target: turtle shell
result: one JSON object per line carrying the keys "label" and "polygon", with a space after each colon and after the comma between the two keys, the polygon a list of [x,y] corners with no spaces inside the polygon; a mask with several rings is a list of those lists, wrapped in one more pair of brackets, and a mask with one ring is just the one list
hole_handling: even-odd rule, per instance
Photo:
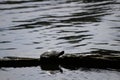
{"label": "turtle shell", "polygon": [[52,64],[59,63],[59,57],[64,54],[64,51],[59,52],[55,51],[46,51],[48,52],[44,52],[40,57],[40,63],[43,64]]}
{"label": "turtle shell", "polygon": [[57,51],[49,51],[45,52],[39,57],[43,58],[41,57],[48,58],[57,58],[65,53],[64,52],[64,51],[59,52]]}

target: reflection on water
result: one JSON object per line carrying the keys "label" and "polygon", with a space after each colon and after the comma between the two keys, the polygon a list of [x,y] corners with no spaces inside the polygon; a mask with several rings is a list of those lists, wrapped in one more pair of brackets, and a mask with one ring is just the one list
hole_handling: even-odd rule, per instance
{"label": "reflection on water", "polygon": [[[7,56],[25,56],[38,57],[40,54],[49,49],[60,50],[64,50],[68,53],[73,53],[91,52],[95,50],[93,49],[100,49],[113,50],[120,51],[120,14],[119,16],[120,10],[120,1],[118,0],[0,0],[0,57]],[[107,80],[111,80],[113,79],[109,79]],[[85,77],[84,80],[86,80]]]}

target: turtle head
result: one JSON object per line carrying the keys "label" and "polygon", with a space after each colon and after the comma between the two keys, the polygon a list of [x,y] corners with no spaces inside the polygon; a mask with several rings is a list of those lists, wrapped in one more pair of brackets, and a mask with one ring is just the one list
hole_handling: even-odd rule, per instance
{"label": "turtle head", "polygon": [[62,52],[59,52],[58,57],[64,54],[64,51],[60,51]]}

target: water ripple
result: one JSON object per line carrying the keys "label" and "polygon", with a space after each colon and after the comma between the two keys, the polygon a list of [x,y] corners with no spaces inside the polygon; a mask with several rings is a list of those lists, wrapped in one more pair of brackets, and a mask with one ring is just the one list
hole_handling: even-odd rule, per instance
{"label": "water ripple", "polygon": [[[0,57],[9,56],[7,55],[18,56],[25,56],[36,57],[38,58],[40,54],[50,49],[57,50],[64,50],[66,54],[67,53],[72,53],[70,54],[79,53],[89,52],[92,53],[104,53],[102,54],[119,53],[120,51],[120,13],[120,8],[119,3],[120,5],[120,0],[0,0]],[[24,68],[27,71],[21,70],[23,68],[19,68],[19,69],[15,68],[17,69],[9,70],[11,71],[6,73],[4,72],[0,73],[1,80],[8,80],[8,78],[11,80],[21,79],[18,77],[20,77],[27,80],[30,78],[30,79],[34,80],[33,77],[37,79],[46,80],[51,79],[49,80],[53,80],[53,76],[54,76],[56,80],[57,80],[59,76],[59,79],[73,80],[71,79],[80,80],[87,80],[85,79],[92,80],[100,80],[101,76],[105,78],[102,80],[118,80],[120,79],[119,74],[115,72],[109,71],[108,71],[106,75],[106,71],[100,72],[88,71],[84,71],[76,70],[78,71],[72,70],[73,71],[66,70],[62,73],[64,74],[58,73],[53,75],[43,74],[40,75],[39,72],[42,73],[39,69],[35,71],[32,69],[36,69],[35,68],[27,69],[29,68]],[[35,73],[36,74],[33,74],[33,70]],[[1,76],[3,74],[6,76]],[[31,71],[31,75],[30,73],[30,69]],[[21,71],[23,71],[22,75]],[[8,74],[11,73],[13,74]]]}
{"label": "water ripple", "polygon": [[[11,45],[11,48],[16,46],[14,45],[19,44],[18,49],[19,50],[25,52],[23,51],[34,53],[40,52],[38,50],[59,49],[64,49],[70,53],[73,47],[75,49],[71,52],[73,52],[77,53],[86,51],[91,49],[92,48],[99,48],[112,49],[119,50],[119,20],[119,1],[113,0],[51,0],[53,1],[45,0],[3,0],[1,1],[0,2],[0,25],[0,37],[3,38],[8,37],[12,40],[5,40],[0,42],[0,46],[4,44],[6,44],[3,46],[7,46]],[[5,37],[4,35],[3,37],[2,33],[6,33]],[[14,51],[18,52],[19,53],[15,48]],[[11,39],[11,35],[12,37],[14,39]],[[26,48],[21,48],[21,46]],[[83,49],[81,50],[79,52],[79,49]]]}
{"label": "water ripple", "polygon": [[11,41],[0,41],[0,45],[2,43],[11,43]]}

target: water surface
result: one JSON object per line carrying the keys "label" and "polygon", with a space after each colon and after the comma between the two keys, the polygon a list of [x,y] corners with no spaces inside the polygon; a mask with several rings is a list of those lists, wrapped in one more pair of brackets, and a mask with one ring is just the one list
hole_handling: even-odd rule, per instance
{"label": "water surface", "polygon": [[[65,50],[66,53],[72,53],[70,54],[78,53],[89,52],[100,49],[120,51],[120,1],[118,0],[0,0],[0,57],[9,56],[18,56],[37,57],[44,52],[50,49],[57,50]],[[34,79],[37,80],[37,78],[41,79],[46,80],[50,78],[53,80],[52,77],[53,77],[57,80],[57,78],[61,80],[95,80],[100,80],[98,79],[107,80],[119,80],[120,78],[120,73],[115,71],[110,71],[105,70],[97,72],[95,71],[74,71],[65,70],[64,74],[58,73],[54,75],[40,74],[44,72],[36,67],[32,67],[34,68],[18,68],[6,71],[0,70],[0,76],[2,80],[18,80],[22,78],[26,80]],[[21,73],[21,71],[25,71],[26,72]],[[2,75],[6,75],[8,77],[6,77]],[[32,73],[31,71],[36,71]],[[13,74],[8,74],[11,73]],[[30,78],[27,77],[29,76]],[[45,77],[40,77],[43,76]]]}

